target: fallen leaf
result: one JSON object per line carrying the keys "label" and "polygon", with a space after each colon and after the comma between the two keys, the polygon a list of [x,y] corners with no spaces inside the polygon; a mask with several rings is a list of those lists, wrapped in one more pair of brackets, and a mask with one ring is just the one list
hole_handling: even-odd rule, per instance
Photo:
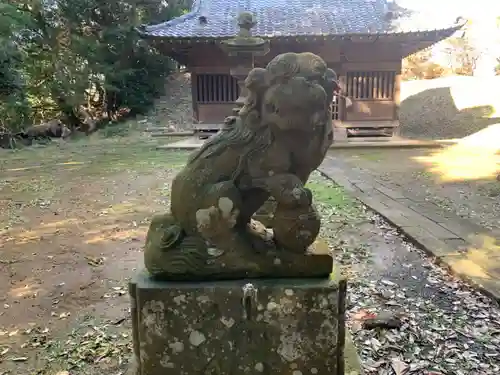
{"label": "fallen leaf", "polygon": [[12,361],[15,362],[23,362],[28,360],[28,357],[14,357],[9,359]]}
{"label": "fallen leaf", "polygon": [[381,342],[377,339],[375,338],[371,338],[370,343],[374,351],[378,351],[382,346]]}
{"label": "fallen leaf", "polygon": [[395,375],[403,375],[406,371],[408,369],[408,365],[398,358],[392,358],[391,361],[391,366],[395,373]]}

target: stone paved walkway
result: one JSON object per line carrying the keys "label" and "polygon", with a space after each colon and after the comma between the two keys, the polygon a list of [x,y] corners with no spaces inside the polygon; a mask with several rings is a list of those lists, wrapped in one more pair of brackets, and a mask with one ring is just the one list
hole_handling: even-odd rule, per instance
{"label": "stone paved walkway", "polygon": [[389,188],[366,173],[353,169],[340,159],[334,156],[328,156],[318,170],[324,175],[343,187],[367,206],[378,213],[400,229],[403,233],[424,250],[435,257],[437,261],[449,267],[454,273],[472,283],[487,294],[500,301],[500,233],[494,232],[444,210],[434,204],[413,196],[409,192]]}

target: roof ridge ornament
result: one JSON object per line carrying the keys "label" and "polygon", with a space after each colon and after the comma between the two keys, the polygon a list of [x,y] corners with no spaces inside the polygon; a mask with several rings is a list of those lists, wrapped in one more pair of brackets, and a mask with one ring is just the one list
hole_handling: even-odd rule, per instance
{"label": "roof ridge ornament", "polygon": [[202,15],[199,16],[198,19],[200,25],[204,25],[207,24],[208,21],[207,16],[202,14]]}

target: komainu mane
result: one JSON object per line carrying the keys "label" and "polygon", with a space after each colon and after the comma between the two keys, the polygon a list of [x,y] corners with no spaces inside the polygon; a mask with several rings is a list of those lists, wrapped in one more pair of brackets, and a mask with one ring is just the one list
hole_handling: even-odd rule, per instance
{"label": "komainu mane", "polygon": [[[145,265],[152,276],[169,280],[220,279],[251,277],[292,277],[329,275],[332,264],[330,256],[310,255],[307,251],[318,235],[320,220],[312,202],[312,194],[305,186],[311,172],[317,168],[323,160],[333,138],[330,107],[335,91],[339,89],[336,75],[321,58],[311,53],[286,53],[276,57],[264,68],[254,68],[244,82],[249,93],[239,115],[227,118],[223,130],[208,141],[192,155],[183,169],[173,180],[171,194],[171,212],[154,217],[147,236],[145,252]],[[251,217],[269,198],[276,202],[270,229]]]}

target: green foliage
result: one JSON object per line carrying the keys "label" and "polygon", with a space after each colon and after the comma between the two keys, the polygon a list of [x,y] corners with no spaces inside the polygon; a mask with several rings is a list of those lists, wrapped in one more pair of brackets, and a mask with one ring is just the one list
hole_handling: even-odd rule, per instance
{"label": "green foliage", "polygon": [[432,61],[432,56],[431,49],[425,49],[405,58],[402,63],[402,76],[403,80],[412,80],[431,79],[440,77],[450,73],[445,67]]}
{"label": "green foliage", "polygon": [[164,2],[149,0],[111,0],[107,1],[93,0],[0,0],[0,119],[5,128],[13,130],[25,124],[34,123],[59,116],[64,116],[67,124],[76,126],[86,117],[115,119],[123,111],[133,114],[144,113],[152,104],[154,99],[163,92],[164,78],[174,66],[171,60],[163,56],[152,46],[140,39],[135,27],[141,24],[161,22],[181,14],[187,5],[183,2],[167,6]]}
{"label": "green foliage", "polygon": [[471,76],[474,74],[474,69],[476,68],[476,64],[480,56],[479,52],[470,41],[467,31],[464,31],[464,35],[460,37],[451,37],[446,40],[448,47],[444,49],[448,53],[449,59],[449,64],[454,74],[460,75]]}
{"label": "green foliage", "polygon": [[22,74],[23,60],[23,50],[19,48],[16,34],[20,33],[23,27],[29,24],[29,18],[26,14],[10,4],[5,4],[0,2],[0,132],[4,129],[9,128],[18,129],[29,116],[29,107],[24,90],[25,88]]}

